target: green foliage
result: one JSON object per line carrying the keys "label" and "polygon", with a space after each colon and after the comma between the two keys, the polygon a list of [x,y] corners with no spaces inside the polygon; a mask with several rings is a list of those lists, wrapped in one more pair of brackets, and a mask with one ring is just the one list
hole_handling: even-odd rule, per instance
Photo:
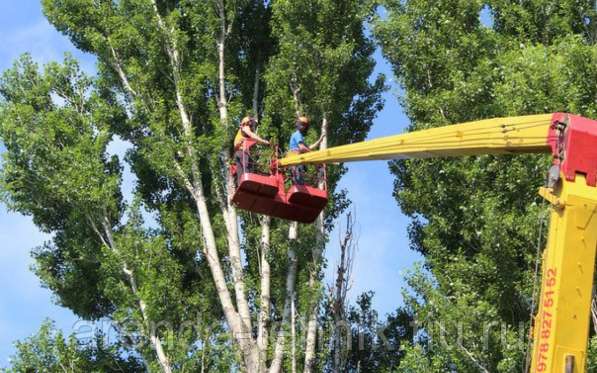
{"label": "green foliage", "polygon": [[395,371],[401,373],[416,373],[420,372],[439,373],[450,371],[452,367],[449,362],[442,354],[435,351],[431,354],[423,349],[423,348],[419,343],[414,345],[406,345],[403,351],[405,355],[399,366]]}
{"label": "green foliage", "polygon": [[[449,362],[459,371],[478,371],[480,365],[491,371],[512,371],[522,369],[525,344],[513,342],[526,334],[518,325],[528,326],[533,282],[533,269],[539,225],[545,210],[536,194],[548,167],[548,159],[542,156],[482,157],[446,160],[392,162],[390,168],[396,176],[395,195],[402,210],[414,219],[409,230],[413,248],[425,256],[433,281],[424,276],[411,277],[412,295],[411,304],[426,331],[431,333],[437,320],[460,322],[463,326],[463,346],[449,339],[438,350],[436,341],[430,351],[414,348],[407,354],[411,367],[424,353],[427,364],[432,364],[436,357]],[[375,33],[405,93],[401,100],[412,124],[412,130],[484,118],[561,111],[572,112],[589,117],[597,117],[597,49],[595,36],[597,14],[592,1],[434,1],[414,0],[404,2],[386,1],[387,18],[376,20]],[[482,349],[483,327],[497,322],[506,331],[499,344],[494,332],[489,331],[489,348]],[[480,13],[484,8],[490,11],[494,21],[493,26],[481,24]],[[431,372],[437,368],[426,365]]]}
{"label": "green foliage", "polygon": [[[196,360],[192,355],[197,335],[220,314],[205,299],[198,296],[198,286],[209,297],[211,283],[199,284],[201,263],[191,261],[196,238],[189,242],[188,234],[196,236],[197,228],[186,220],[169,221],[165,229],[149,230],[141,217],[139,200],[130,206],[128,216],[123,219],[126,208],[121,193],[121,164],[118,158],[107,153],[107,146],[113,136],[112,127],[125,117],[114,96],[97,82],[81,73],[76,62],[67,56],[64,64],[50,63],[41,74],[28,56],[24,56],[13,68],[5,72],[0,82],[0,92],[4,101],[0,124],[0,135],[6,147],[1,177],[4,196],[9,208],[33,216],[34,222],[43,230],[54,234],[52,240],[34,250],[35,271],[45,285],[55,293],[57,301],[84,319],[93,320],[105,317],[122,326],[121,332],[135,339],[138,347],[136,351],[150,360],[153,353],[145,330],[160,322],[159,332],[171,337],[166,345],[182,366]],[[132,292],[130,283],[123,275],[123,267],[136,273],[136,290]],[[195,315],[202,315],[203,323],[195,328],[182,328],[191,318],[195,322]],[[147,320],[140,315],[137,296],[147,304]],[[168,237],[184,235],[170,251]],[[217,337],[223,331],[215,329],[207,338]],[[180,331],[180,335],[173,336],[174,331]]]}
{"label": "green foliage", "polygon": [[10,360],[11,367],[6,372],[44,372],[53,373],[69,371],[74,372],[88,372],[92,373],[107,372],[145,372],[142,362],[132,355],[124,358],[121,346],[106,344],[106,338],[101,334],[97,334],[93,340],[83,344],[72,335],[66,339],[61,332],[55,330],[53,322],[45,321],[37,333],[23,341],[16,343],[16,353]]}
{"label": "green foliage", "polygon": [[586,368],[588,373],[593,373],[597,372],[597,337],[593,336],[590,340],[589,342]]}
{"label": "green foliage", "polygon": [[[317,124],[327,119],[329,144],[348,143],[364,139],[382,102],[383,76],[372,82],[374,41],[365,33],[365,24],[372,17],[374,3],[357,1],[227,1],[223,2],[126,0],[120,1],[42,0],[44,14],[58,30],[68,36],[78,48],[98,57],[97,77],[85,76],[70,56],[62,64],[50,63],[43,71],[27,57],[20,59],[0,80],[0,137],[6,147],[0,180],[4,199],[13,210],[30,215],[38,226],[53,235],[51,241],[34,250],[35,270],[43,283],[55,293],[57,302],[85,319],[109,318],[118,326],[119,338],[128,343],[152,371],[160,369],[151,340],[152,329],[159,338],[174,369],[184,371],[235,369],[241,360],[225,321],[205,252],[205,218],[197,219],[199,184],[205,202],[227,286],[233,288],[228,234],[222,205],[226,200],[226,173],[232,140],[240,118],[252,111],[261,118],[260,135],[285,145],[292,130],[297,106]],[[288,269],[288,222],[273,220],[270,247],[272,320],[280,319],[285,298],[285,280]],[[240,213],[241,235],[246,261],[242,261],[251,312],[259,314],[260,223],[254,214]],[[310,273],[318,272],[320,263],[314,263],[312,249],[322,244],[314,226],[304,226],[293,247],[298,254],[298,304],[302,313],[319,297],[321,286],[305,286]],[[334,188],[345,169],[336,166],[329,172],[329,190],[334,196],[327,215],[327,229],[348,203],[347,194]],[[136,178],[133,203],[124,200],[121,192],[123,162],[127,162]],[[124,159],[109,155],[106,147],[117,138],[131,145]],[[317,138],[320,126],[314,124],[308,140]],[[301,90],[295,103],[293,88]],[[151,225],[143,220],[150,214]]]}
{"label": "green foliage", "polygon": [[[405,356],[404,346],[408,346],[414,339],[415,330],[413,316],[405,308],[399,308],[393,313],[381,318],[373,308],[373,301],[374,293],[370,291],[358,296],[354,305],[350,305],[346,311],[346,315],[336,320],[331,312],[333,306],[330,299],[326,299],[323,304],[320,323],[323,327],[322,334],[323,344],[330,345],[330,350],[322,350],[319,359],[320,363],[318,369],[322,371],[363,372],[384,372],[394,371]],[[337,345],[332,342],[333,334],[337,329],[340,337]],[[340,350],[337,357],[336,347]]]}
{"label": "green foliage", "polygon": [[[107,155],[106,147],[113,135],[109,132],[110,123],[122,118],[122,113],[111,105],[114,99],[93,89],[91,80],[80,72],[77,63],[68,56],[64,64],[50,63],[41,75],[29,56],[23,56],[10,71],[5,72],[0,82],[0,92],[5,102],[0,118],[0,135],[6,148],[0,181],[7,204],[12,209],[32,216],[34,221],[44,232],[55,232],[53,241],[36,250],[34,255],[37,259],[36,271],[47,285],[58,294],[63,305],[71,307],[76,314],[94,319],[105,315],[113,309],[111,302],[103,296],[98,280],[100,269],[97,255],[100,246],[87,222],[103,215],[112,219],[119,219],[122,200],[120,192],[121,172],[118,159]],[[67,265],[77,260],[81,265],[73,269]]]}

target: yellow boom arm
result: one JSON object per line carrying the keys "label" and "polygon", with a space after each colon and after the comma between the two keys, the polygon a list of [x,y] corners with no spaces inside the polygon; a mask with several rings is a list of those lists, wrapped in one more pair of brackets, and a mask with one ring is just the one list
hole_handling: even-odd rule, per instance
{"label": "yellow boom arm", "polygon": [[296,155],[291,155],[279,161],[280,166],[288,166],[310,163],[325,163],[368,160],[441,157],[492,154],[519,153],[553,153],[554,166],[550,172],[553,183],[549,188],[541,188],[540,193],[552,206],[548,244],[543,254],[542,287],[537,313],[534,319],[531,372],[568,373],[586,372],[585,365],[595,257],[597,246],[597,121],[562,113],[483,120],[413,132]]}
{"label": "yellow boom arm", "polygon": [[366,141],[297,155],[293,154],[279,161],[279,166],[287,166],[311,163],[327,163],[366,160],[378,160],[408,158],[422,158],[490,154],[517,153],[538,153],[549,152],[550,148],[546,140],[551,122],[552,114],[535,115],[483,120],[423,130]]}

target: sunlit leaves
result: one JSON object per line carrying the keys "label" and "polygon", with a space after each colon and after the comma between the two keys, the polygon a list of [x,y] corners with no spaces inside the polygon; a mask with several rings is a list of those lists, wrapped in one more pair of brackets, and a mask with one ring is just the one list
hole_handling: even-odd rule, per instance
{"label": "sunlit leaves", "polygon": [[[403,161],[391,163],[391,170],[396,176],[395,196],[401,208],[415,219],[409,231],[413,248],[424,254],[435,282],[430,282],[424,277],[413,277],[411,282],[416,296],[411,299],[429,329],[436,320],[460,320],[463,324],[465,334],[464,347],[452,341],[421,356],[422,350],[412,349],[407,360],[427,364],[436,357],[446,358],[460,370],[478,370],[474,359],[491,371],[509,371],[522,369],[524,346],[514,340],[525,331],[518,331],[519,323],[528,328],[537,240],[544,210],[536,191],[543,181],[549,162],[548,157],[529,155],[500,157],[489,156],[448,160]],[[406,94],[401,98],[414,130],[482,118],[563,111],[594,117],[597,109],[595,77],[597,50],[592,34],[596,22],[594,6],[591,1],[534,1],[526,2],[486,1],[417,1],[386,1],[387,17],[376,22],[375,32]],[[506,342],[485,350],[474,344],[483,336],[477,325],[494,321],[501,323],[510,330]],[[481,11],[490,12],[494,25],[481,25]],[[488,332],[489,340],[497,338],[496,333]]]}

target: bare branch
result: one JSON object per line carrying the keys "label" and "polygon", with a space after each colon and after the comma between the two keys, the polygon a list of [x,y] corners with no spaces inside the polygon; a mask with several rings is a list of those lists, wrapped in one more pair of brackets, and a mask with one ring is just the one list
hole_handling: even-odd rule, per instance
{"label": "bare branch", "polygon": [[332,333],[334,372],[341,372],[345,371],[347,346],[341,346],[341,331],[338,326],[345,321],[346,306],[346,302],[352,270],[354,257],[357,245],[357,241],[354,232],[355,217],[350,211],[346,216],[346,225],[343,231],[341,226],[340,229],[339,238],[340,246],[340,260],[337,265],[335,285],[329,287],[329,291],[332,304],[331,312],[335,323],[335,327]]}
{"label": "bare branch", "polygon": [[[490,371],[481,364],[478,359],[475,358],[474,354],[467,349],[461,342],[457,340],[456,343],[457,345],[465,354],[478,368],[481,372],[486,373],[490,373]],[[447,332],[440,322],[438,325],[442,332],[447,333]]]}

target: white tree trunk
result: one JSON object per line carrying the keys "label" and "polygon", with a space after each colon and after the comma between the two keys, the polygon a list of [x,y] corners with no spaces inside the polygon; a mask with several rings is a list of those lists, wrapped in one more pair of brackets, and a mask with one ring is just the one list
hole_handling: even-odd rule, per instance
{"label": "white tree trunk", "polygon": [[[307,335],[305,349],[305,362],[304,371],[305,373],[313,371],[313,366],[315,358],[315,352],[317,332],[317,316],[316,311],[317,309],[316,304],[309,311],[309,317],[307,327]],[[311,280],[310,283],[311,286]]]}
{"label": "white tree trunk", "polygon": [[[259,372],[266,372],[267,353],[269,342],[269,333],[271,298],[271,267],[269,261],[271,238],[271,218],[265,215],[260,218],[261,232],[260,243],[261,253],[259,258],[260,280],[260,304],[257,331],[257,341],[260,357],[260,363]],[[259,119],[259,107],[260,69],[258,65],[255,70],[252,105],[253,115]]]}
{"label": "white tree trunk", "polygon": [[271,219],[265,215],[261,220],[261,245],[260,270],[260,305],[258,327],[258,336],[257,340],[261,355],[260,360],[265,363],[267,358],[268,336],[268,329],[270,321],[271,287],[271,271],[270,264],[268,259],[270,250],[270,225]]}
{"label": "white tree trunk", "polygon": [[[235,309],[229,290],[226,285],[226,281],[217,250],[216,242],[201,180],[201,175],[197,165],[198,159],[195,155],[191,142],[193,135],[192,125],[188,111],[185,106],[180,87],[180,56],[175,39],[160,15],[157,7],[156,0],[153,0],[153,7],[158,21],[158,25],[166,37],[166,50],[169,57],[174,79],[176,98],[176,103],[180,113],[183,128],[188,142],[186,147],[187,155],[191,161],[192,179],[185,183],[195,201],[205,247],[204,251],[227,323],[242,352],[246,368],[252,372],[259,359],[257,351],[253,345],[248,308],[244,294],[244,285],[242,281],[242,270],[240,260],[240,247],[235,212],[229,210],[224,212],[228,234],[229,248],[232,271],[239,312]],[[224,62],[223,57],[224,47],[223,39],[218,51],[220,59],[219,63],[220,95],[220,113],[222,121],[227,122],[227,108],[225,103],[224,80]],[[180,177],[185,180],[184,172]],[[225,33],[220,36],[225,38]]]}
{"label": "white tree trunk", "polygon": [[[288,323],[290,316],[292,298],[295,292],[296,277],[298,268],[298,260],[292,241],[289,246],[288,255],[288,270],[286,280],[286,294],[283,312],[282,322],[279,328],[274,348],[274,353],[271,365],[270,366],[269,373],[280,373],[284,354],[284,347],[286,336],[285,329]],[[296,240],[296,236],[297,224],[291,222],[289,230],[289,240]]]}
{"label": "white tree trunk", "polygon": [[[158,25],[165,36],[167,41],[165,47],[170,60],[175,88],[175,97],[187,143],[185,147],[186,156],[191,160],[191,178],[189,179],[183,169],[174,161],[179,177],[195,201],[204,244],[203,251],[209,267],[227,323],[243,354],[243,360],[248,371],[257,373],[260,359],[259,354],[251,335],[251,322],[248,304],[246,300],[240,255],[240,246],[236,212],[226,197],[226,206],[223,210],[228,235],[229,251],[236,297],[239,313],[236,310],[226,283],[226,278],[220,262],[213,230],[201,181],[201,174],[197,166],[198,161],[191,143],[193,132],[190,116],[183,99],[183,95],[180,89],[180,55],[174,37],[159,13],[155,0],[152,3]],[[227,104],[225,94],[224,43],[218,45],[220,89],[218,105],[223,126],[228,124]],[[129,82],[115,50],[110,46],[113,60],[113,67],[117,73],[125,89],[132,98],[140,98]],[[167,373],[171,371],[158,336],[150,338],[156,345],[156,352],[162,366]],[[227,194],[231,195],[232,176],[227,173],[226,178]],[[146,305],[141,301],[140,306],[144,310]],[[220,36],[225,38],[225,31]]]}
{"label": "white tree trunk", "polygon": [[[148,335],[151,343],[156,353],[158,361],[163,372],[168,373],[172,373],[171,365],[167,356],[164,351],[160,338],[154,332],[149,323],[146,310],[146,304],[139,296],[137,289],[136,281],[133,272],[127,268],[126,263],[123,266],[123,271],[127,277],[129,284],[133,293],[137,298],[140,311],[143,319],[148,329]],[[113,66],[117,71],[123,85],[132,97],[136,97],[136,92],[132,88],[116,55],[114,49],[111,49],[115,62]],[[109,240],[113,243],[110,233]]]}
{"label": "white tree trunk", "polygon": [[[226,189],[226,196],[221,196],[225,199],[224,203],[223,212],[228,238],[229,254],[236,297],[236,301],[242,322],[243,331],[247,336],[252,344],[253,340],[251,335],[252,329],[250,312],[246,296],[245,285],[242,266],[237,213],[231,201],[234,190],[234,178],[225,166],[224,174]],[[225,48],[227,29],[223,2],[220,2],[220,33],[216,43],[218,51],[218,74],[219,90],[218,105],[221,125],[225,128],[229,126],[228,105],[225,88],[226,87],[225,62]],[[229,161],[228,152],[224,150],[221,156],[226,166]]]}
{"label": "white tree trunk", "polygon": [[205,253],[209,266],[228,325],[243,353],[243,357],[247,360],[252,352],[252,339],[250,333],[243,326],[243,322],[239,314],[235,310],[230,294],[226,285],[225,276],[220,263],[218,252],[208,210],[201,186],[198,184],[198,189],[194,195],[202,229],[203,237],[205,244]]}
{"label": "white tree trunk", "polygon": [[295,294],[293,294],[291,302],[291,373],[296,373],[296,319],[295,298]]}
{"label": "white tree trunk", "polygon": [[[318,296],[312,303],[307,311],[309,315],[306,334],[304,373],[312,373],[315,356],[315,352],[317,332],[317,315],[319,299]],[[309,288],[313,290],[317,286],[319,275],[321,258],[323,251],[325,241],[324,212],[322,212],[316,222],[317,227],[316,234],[316,243],[313,252],[313,269],[309,275]],[[327,149],[328,122],[326,113],[324,112],[322,120],[322,124],[321,133],[324,137],[319,149]],[[323,188],[325,181],[321,180],[319,184],[319,188]]]}

